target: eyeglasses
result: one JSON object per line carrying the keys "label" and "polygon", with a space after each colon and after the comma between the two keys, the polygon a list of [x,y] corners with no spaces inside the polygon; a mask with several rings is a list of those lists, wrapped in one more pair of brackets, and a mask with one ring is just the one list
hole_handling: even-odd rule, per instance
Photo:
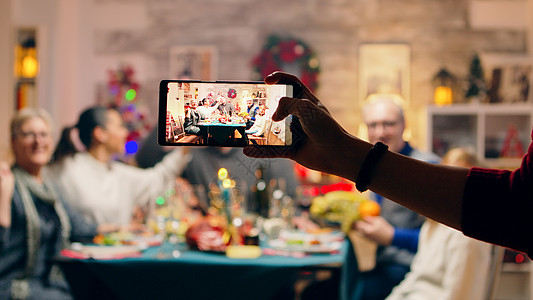
{"label": "eyeglasses", "polygon": [[42,131],[43,132],[34,132],[31,131],[27,132],[20,132],[19,136],[24,140],[27,141],[31,141],[39,139],[37,138],[43,139],[47,138],[51,135],[49,134],[51,133]]}
{"label": "eyeglasses", "polygon": [[397,121],[384,121],[382,122],[377,122],[367,123],[367,128],[370,130],[374,130],[380,126],[382,126],[386,131],[386,129],[390,129],[394,127],[400,123]]}

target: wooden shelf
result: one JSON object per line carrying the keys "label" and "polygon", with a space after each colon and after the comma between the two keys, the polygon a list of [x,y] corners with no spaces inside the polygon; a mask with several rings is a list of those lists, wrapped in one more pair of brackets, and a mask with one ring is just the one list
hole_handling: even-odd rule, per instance
{"label": "wooden shelf", "polygon": [[522,154],[526,151],[531,141],[531,131],[533,124],[533,105],[529,103],[521,103],[517,104],[461,104],[446,106],[429,106],[427,110],[428,126],[427,149],[439,155],[443,155],[448,150],[454,147],[462,147],[469,148],[476,153],[477,158],[482,165],[487,167],[512,169],[519,166]]}

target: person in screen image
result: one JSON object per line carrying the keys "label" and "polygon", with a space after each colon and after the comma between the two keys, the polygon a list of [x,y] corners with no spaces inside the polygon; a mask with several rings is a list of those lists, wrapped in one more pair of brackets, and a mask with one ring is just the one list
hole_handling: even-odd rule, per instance
{"label": "person in screen image", "polygon": [[199,106],[196,108],[197,112],[201,114],[202,119],[210,119],[213,115],[213,114],[218,107],[218,103],[215,103],[214,107],[209,105],[209,100],[208,98],[204,98],[199,102]]}
{"label": "person in screen image", "polygon": [[246,99],[246,112],[247,114],[245,120],[246,118],[247,129],[250,129],[253,125],[256,120],[256,116],[258,115],[259,111],[259,107],[254,104],[254,99],[250,97]]}
{"label": "person in screen image", "polygon": [[198,105],[198,101],[195,99],[191,99],[190,103],[190,107],[186,107],[185,109],[184,128],[185,133],[191,135],[199,135],[200,133],[200,128],[196,125],[202,120],[206,118],[204,116],[197,111]]}
{"label": "person in screen image", "polygon": [[[386,299],[391,300],[413,300],[436,299],[459,300],[465,299],[476,300],[489,299],[489,295],[485,295],[488,290],[489,269],[491,264],[493,245],[464,236],[461,232],[429,219],[424,222],[421,230],[418,250],[411,266],[411,270],[400,284],[394,288],[392,292]],[[469,168],[478,165],[475,155],[462,148],[453,148],[446,153],[441,161],[443,165]]]}
{"label": "person in screen image", "polygon": [[72,299],[69,287],[52,259],[62,249],[68,247],[72,241],[91,241],[96,234],[118,229],[116,226],[103,224],[98,227],[87,222],[65,203],[61,193],[57,190],[53,180],[46,174],[45,169],[53,153],[52,124],[50,116],[43,109],[25,108],[17,112],[11,122],[11,145],[16,162],[11,168],[6,162],[0,162],[0,299]]}
{"label": "person in screen image", "polygon": [[258,114],[256,116],[255,121],[253,125],[250,129],[245,130],[245,133],[258,137],[264,136],[265,133],[267,133],[269,120],[265,114],[266,110],[265,106],[261,105],[258,110]]}
{"label": "person in screen image", "polygon": [[278,121],[291,114],[298,117],[301,126],[302,142],[294,145],[285,151],[267,147],[246,146],[243,150],[245,155],[257,158],[289,158],[309,168],[342,177],[355,182],[358,190],[362,191],[371,190],[436,221],[461,231],[470,237],[526,253],[529,257],[533,257],[533,241],[528,234],[533,222],[529,212],[533,210],[533,161],[531,157],[533,150],[533,143],[523,157],[521,167],[513,171],[476,167],[468,168],[447,166],[420,161],[388,150],[386,145],[379,143],[373,145],[350,134],[331,116],[327,109],[311,91],[294,75],[276,71],[264,79],[267,84],[274,84],[281,81],[291,82],[303,89],[301,98],[282,98],[272,119]]}
{"label": "person in screen image", "polygon": [[[176,179],[180,175],[190,158],[186,153],[185,148],[177,147],[166,156],[164,160],[152,168],[142,169],[114,160],[114,156],[123,153],[128,132],[124,125],[121,114],[115,109],[98,106],[89,108],[82,112],[76,125],[64,129],[54,155],[54,160],[50,167],[50,175],[58,185],[70,205],[81,213],[86,220],[95,224],[114,222],[120,225],[129,225],[132,218],[133,210],[136,205],[143,205],[163,194],[167,188],[173,185]],[[79,151],[73,144],[71,132],[75,127],[78,132],[79,138],[85,147],[84,151]]]}
{"label": "person in screen image", "polygon": [[235,108],[231,102],[226,99],[227,98],[220,94],[218,94],[217,97],[218,109],[221,115],[229,118],[235,114]]}

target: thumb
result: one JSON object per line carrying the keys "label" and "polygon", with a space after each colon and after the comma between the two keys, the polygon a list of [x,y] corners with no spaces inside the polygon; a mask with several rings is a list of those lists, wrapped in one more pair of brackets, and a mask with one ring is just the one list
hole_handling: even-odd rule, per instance
{"label": "thumb", "polygon": [[327,112],[319,107],[318,105],[311,101],[307,99],[292,98],[288,97],[284,97],[280,99],[277,109],[272,117],[273,121],[281,121],[286,117],[291,114],[298,117],[303,120],[315,120],[321,115]]}

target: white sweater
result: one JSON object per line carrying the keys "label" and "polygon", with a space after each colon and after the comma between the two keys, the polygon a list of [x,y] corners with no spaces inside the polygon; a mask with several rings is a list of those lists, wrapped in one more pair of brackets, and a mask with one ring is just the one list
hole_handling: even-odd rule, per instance
{"label": "white sweater", "polygon": [[394,288],[386,300],[425,300],[429,299],[440,300],[479,300],[486,299],[485,292],[487,288],[488,273],[491,262],[492,245],[464,236],[461,232],[428,219],[422,226],[420,234],[419,247],[411,266],[411,270],[400,284]]}
{"label": "white sweater", "polygon": [[66,157],[59,162],[48,167],[48,171],[60,190],[66,202],[84,216],[87,221],[97,224],[106,223],[121,225],[126,225],[130,223],[134,206],[138,204],[142,205],[164,194],[165,190],[174,186],[175,179],[181,174],[190,159],[190,155],[185,155],[181,148],[177,148],[167,155],[162,161],[152,168],[146,169],[139,168],[115,161],[108,163],[102,163],[86,152],[82,152]]}

